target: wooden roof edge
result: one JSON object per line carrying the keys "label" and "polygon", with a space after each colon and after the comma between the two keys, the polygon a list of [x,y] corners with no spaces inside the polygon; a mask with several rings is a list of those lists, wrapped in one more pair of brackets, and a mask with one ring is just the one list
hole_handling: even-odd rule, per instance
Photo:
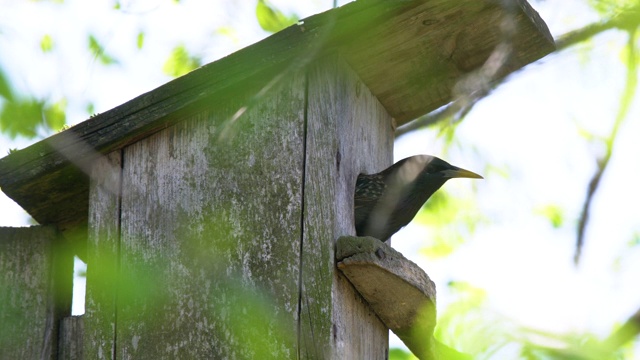
{"label": "wooden roof edge", "polygon": [[[95,115],[80,123],[0,159],[0,188],[11,183],[10,178],[20,181],[25,176],[36,176],[38,172],[52,170],[68,164],[69,160],[59,153],[64,152],[78,157],[77,146],[92,148],[102,153],[113,151],[167,126],[166,118],[199,102],[235,88],[249,79],[269,74],[272,70],[293,65],[300,66],[309,62],[315,54],[327,44],[335,45],[345,40],[345,35],[360,31],[376,20],[365,15],[371,13],[388,14],[390,10],[402,8],[397,3],[404,5],[420,1],[414,0],[393,3],[383,0],[360,0],[341,7],[311,16],[281,31],[225,57],[203,66],[181,77],[172,80],[119,106]],[[356,17],[369,21],[345,21],[345,25],[335,26],[341,20]],[[25,169],[25,165],[37,161],[43,165],[30,170]],[[84,161],[81,156],[77,161]],[[111,131],[117,127],[118,131]]]}
{"label": "wooden roof edge", "polygon": [[[120,149],[140,139],[165,128],[186,114],[224,103],[226,99],[235,96],[247,96],[248,88],[255,94],[269,84],[276,74],[287,73],[305,66],[316,58],[345,44],[376,27],[381,28],[389,19],[408,20],[397,15],[424,4],[425,0],[390,1],[386,0],[358,0],[342,7],[311,16],[284,30],[256,43],[171,81],[137,97],[117,107],[95,116],[77,125],[0,159],[0,188],[41,223],[64,222],[78,217],[85,209],[77,210],[63,218],[48,210],[43,210],[45,202],[56,201],[88,193],[86,188],[72,190],[62,182],[74,180],[68,177],[83,178],[77,181],[84,187],[88,186],[86,178],[92,162],[97,156]],[[508,0],[518,4],[544,36],[554,43],[545,24],[525,0]],[[52,190],[64,192],[52,200],[48,195]],[[71,166],[77,171],[66,171]],[[483,0],[488,3],[499,0]]]}

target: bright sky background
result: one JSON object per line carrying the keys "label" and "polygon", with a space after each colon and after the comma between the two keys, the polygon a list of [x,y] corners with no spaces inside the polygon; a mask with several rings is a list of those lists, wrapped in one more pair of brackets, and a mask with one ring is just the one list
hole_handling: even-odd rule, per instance
{"label": "bright sky background", "polygon": [[[626,34],[610,32],[589,44],[546,58],[516,74],[471,112],[457,131],[457,145],[445,158],[455,165],[485,174],[485,181],[453,180],[444,186],[452,193],[465,194],[475,185],[480,212],[490,217],[492,222],[481,226],[453,256],[438,260],[426,259],[419,249],[429,242],[429,229],[413,223],[395,237],[392,245],[422,266],[437,284],[439,312],[453,299],[445,287],[449,280],[467,281],[488,291],[490,305],[497,313],[529,327],[554,332],[591,331],[605,337],[616,322],[622,322],[640,306],[640,248],[626,245],[640,229],[637,205],[640,201],[640,147],[636,143],[640,128],[637,105],[633,108],[621,131],[610,166],[594,201],[581,267],[572,266],[576,224],[588,182],[595,168],[594,158],[604,150],[581,139],[578,128],[604,136],[609,133],[618,108],[626,68],[620,62]],[[255,15],[255,1],[206,1],[186,0],[178,7],[167,1],[121,1],[125,12],[111,11],[113,1],[66,0],[64,4],[0,0],[0,63],[18,90],[57,100],[68,97],[68,123],[74,124],[87,119],[86,106],[93,101],[96,113],[106,111],[171,80],[160,71],[172,48],[181,43],[208,63],[248,45],[268,35],[259,28]],[[580,0],[548,0],[533,3],[555,36],[586,24],[598,18]],[[395,159],[421,153],[440,155],[443,142],[431,132],[420,131],[403,138],[396,144]],[[331,8],[332,1],[272,1],[275,5],[304,17]],[[2,194],[0,198],[0,226],[26,226],[26,213]],[[87,51],[87,33],[96,35],[120,64],[104,68]],[[554,230],[546,219],[531,211],[550,204],[559,205],[567,216],[565,226]],[[34,141],[0,139],[0,157],[11,148],[23,148]],[[56,47],[53,53],[43,55],[38,44],[44,34],[52,35]],[[510,170],[510,177],[502,177],[493,172],[484,173],[486,164]],[[136,34],[142,30],[147,34],[142,52],[136,48]],[[223,28],[233,29],[231,36],[215,35]]]}

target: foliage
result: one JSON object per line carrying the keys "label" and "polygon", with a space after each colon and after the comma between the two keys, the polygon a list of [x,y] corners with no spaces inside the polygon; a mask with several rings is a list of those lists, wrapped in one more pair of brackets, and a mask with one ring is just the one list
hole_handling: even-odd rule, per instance
{"label": "foliage", "polygon": [[66,119],[65,111],[66,107],[66,100],[63,99],[55,103],[50,103],[46,101],[30,97],[23,97],[16,94],[6,76],[0,71],[0,132],[13,139],[19,136],[30,138],[36,137],[39,131],[51,129],[55,131],[64,126]]}
{"label": "foliage", "polygon": [[[628,358],[633,355],[628,347],[609,349],[594,334],[549,334],[519,327],[496,314],[488,308],[486,292],[472,284],[452,281],[449,288],[457,300],[440,315],[436,335],[439,340],[459,350],[470,353],[478,358],[498,358],[515,345],[519,357],[526,359],[583,359]],[[581,247],[592,200],[596,195],[610,159],[614,157],[617,137],[635,98],[637,86],[637,43],[636,28],[640,22],[640,5],[637,0],[587,0],[601,17],[599,21],[558,38],[558,48],[562,50],[590,39],[610,29],[625,30],[629,40],[621,56],[627,71],[627,80],[621,95],[618,111],[611,120],[611,131],[604,135],[592,133],[584,129],[579,129],[588,141],[603,145],[604,151],[595,161],[597,167],[587,187],[581,220],[577,232],[577,253]],[[443,257],[454,253],[486,219],[478,211],[473,191],[459,196],[447,191],[446,187],[433,196],[415,220],[431,229],[431,242],[422,252],[430,257]],[[63,98],[42,98],[29,94],[23,95],[18,93],[8,77],[0,70],[0,134],[13,139],[17,137],[36,138],[63,128],[66,123],[67,100]],[[425,122],[415,124],[437,126],[449,146],[456,135],[457,126],[476,102],[465,108],[447,107],[424,117]],[[185,43],[175,46],[163,64],[162,71],[169,76],[178,77],[202,65],[201,53],[190,52]],[[299,20],[295,14],[287,15],[264,0],[257,0],[255,9],[256,19],[262,30],[272,33],[279,31]],[[230,311],[233,316],[244,316],[247,308],[255,315],[263,315],[270,300],[255,289],[230,289],[237,292],[237,298],[246,300]],[[98,63],[106,67],[122,63],[109,50],[108,42],[101,36],[92,33],[87,35],[87,50]],[[150,284],[161,280],[154,271],[132,271],[134,282],[125,284],[130,291],[122,294],[137,297],[161,291]],[[548,203],[534,209],[534,213],[547,219],[553,228],[558,229],[566,225],[572,214],[558,204]],[[43,34],[38,45],[42,53],[54,53],[64,44],[65,38],[55,42],[53,34]],[[137,32],[134,42],[138,50],[145,48],[149,35],[143,30]],[[391,349],[389,359],[412,359],[412,355],[397,349]],[[238,36],[234,28],[222,26],[216,35]],[[629,246],[638,246],[640,235],[636,233],[630,236]],[[115,11],[123,11],[121,3],[117,0],[114,5]],[[87,106],[88,114],[96,111],[91,101]],[[585,52],[585,60],[589,57],[590,46]],[[258,316],[258,322],[269,321]],[[467,209],[460,214],[456,209]],[[412,125],[411,131],[419,126]]]}
{"label": "foliage", "polygon": [[262,29],[268,32],[275,33],[297,22],[298,18],[295,14],[291,15],[286,15],[276,8],[262,0],[258,0],[256,8],[256,15],[258,22]]}
{"label": "foliage", "polygon": [[178,77],[183,75],[195,69],[200,66],[201,60],[197,57],[191,56],[188,52],[184,45],[177,45],[173,50],[170,56],[165,63],[163,67],[163,72],[168,75],[174,77]]}
{"label": "foliage", "polygon": [[112,56],[107,53],[103,45],[99,41],[95,35],[89,33],[88,40],[88,46],[89,50],[101,64],[106,65],[113,65],[119,62]]}

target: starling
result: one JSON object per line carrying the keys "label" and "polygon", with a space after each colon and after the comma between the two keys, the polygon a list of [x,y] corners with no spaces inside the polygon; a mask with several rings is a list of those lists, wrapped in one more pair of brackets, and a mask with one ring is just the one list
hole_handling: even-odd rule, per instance
{"label": "starling", "polygon": [[452,178],[473,178],[482,179],[483,177],[473,172],[456,167],[436,157],[425,155],[416,155],[399,161],[390,167],[378,173],[369,175],[361,174],[357,177],[354,199],[354,213],[356,232],[357,236],[371,236],[384,241],[411,221],[426,201],[448,180]]}

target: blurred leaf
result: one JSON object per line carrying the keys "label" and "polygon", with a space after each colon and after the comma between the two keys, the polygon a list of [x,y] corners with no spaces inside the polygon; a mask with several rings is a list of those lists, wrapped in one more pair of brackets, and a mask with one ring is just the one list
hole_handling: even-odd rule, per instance
{"label": "blurred leaf", "polygon": [[48,130],[58,130],[65,124],[66,118],[65,112],[66,104],[65,99],[52,105],[46,105],[44,101],[33,99],[25,99],[27,100],[11,101],[5,102],[0,112],[0,131],[13,139],[19,136],[30,138],[36,137],[40,128]]}
{"label": "blurred leaf", "polygon": [[267,4],[264,0],[258,0],[256,8],[256,14],[258,22],[262,29],[268,32],[275,33],[297,22],[298,20],[298,16],[294,14],[289,16],[284,15],[281,11],[272,6]]}
{"label": "blurred leaf", "polygon": [[118,62],[111,56],[106,53],[103,46],[94,35],[90,34],[88,38],[90,52],[104,65],[112,65]]}
{"label": "blurred leaf", "polygon": [[85,110],[87,113],[87,114],[91,115],[95,113],[95,107],[94,103],[91,102],[87,104]]}
{"label": "blurred leaf", "polygon": [[121,5],[120,1],[116,1],[114,4],[113,9],[115,10],[119,10],[121,9]]}
{"label": "blurred leaf", "polygon": [[12,101],[14,99],[13,90],[6,76],[2,70],[1,68],[0,71],[0,96],[8,101]]}
{"label": "blurred leaf", "polygon": [[534,210],[534,212],[546,218],[551,224],[556,229],[561,227],[564,223],[564,213],[562,209],[557,205],[550,204],[545,206],[540,207]]}
{"label": "blurred leaf", "polygon": [[635,232],[630,240],[627,242],[627,246],[630,247],[640,246],[640,232]]}
{"label": "blurred leaf", "polygon": [[145,33],[142,31],[141,31],[137,34],[137,38],[136,45],[139,50],[143,48],[145,37]]}
{"label": "blurred leaf", "polygon": [[475,198],[471,193],[458,197],[454,197],[444,189],[441,189],[432,195],[423,208],[419,211],[414,220],[418,223],[429,227],[429,239],[428,244],[421,249],[421,253],[430,258],[437,258],[444,257],[449,255],[465,242],[466,238],[470,236],[475,230],[478,224],[485,220],[478,210]]}
{"label": "blurred leaf", "polygon": [[52,37],[47,34],[42,37],[42,38],[40,42],[40,46],[43,53],[47,53],[52,51],[54,45]]}
{"label": "blurred leaf", "polygon": [[44,108],[44,114],[46,123],[48,127],[52,130],[57,131],[63,128],[66,123],[66,109],[67,103],[66,99],[63,99],[51,105]]}
{"label": "blurred leaf", "polygon": [[238,36],[238,32],[237,31],[234,27],[228,26],[222,26],[215,30],[214,33],[228,38],[233,42],[235,43],[239,43],[240,39]]}
{"label": "blurred leaf", "polygon": [[412,353],[399,348],[391,348],[393,349],[389,349],[389,355],[388,359],[391,360],[410,360],[419,359],[412,354]]}
{"label": "blurred leaf", "polygon": [[448,288],[456,300],[449,305],[445,310],[439,314],[437,325],[434,335],[441,342],[459,351],[470,354],[478,358],[489,358],[480,354],[486,355],[504,346],[509,340],[508,335],[510,331],[508,322],[492,312],[486,307],[487,295],[485,290],[474,286],[466,282],[450,282]]}
{"label": "blurred leaf", "polygon": [[189,54],[184,45],[177,45],[173,50],[169,58],[165,63],[163,67],[163,72],[168,75],[173,77],[177,77],[185,74],[195,69],[200,66],[200,59]]}
{"label": "blurred leaf", "polygon": [[43,103],[34,99],[22,101],[14,101],[6,102],[0,112],[0,131],[14,140],[17,136],[23,136],[27,138],[34,138],[37,134],[37,127],[42,123],[43,117]]}
{"label": "blurred leaf", "polygon": [[613,17],[625,12],[629,11],[633,8],[638,6],[637,0],[590,0],[589,2],[593,8],[599,13],[604,16],[609,17]]}

